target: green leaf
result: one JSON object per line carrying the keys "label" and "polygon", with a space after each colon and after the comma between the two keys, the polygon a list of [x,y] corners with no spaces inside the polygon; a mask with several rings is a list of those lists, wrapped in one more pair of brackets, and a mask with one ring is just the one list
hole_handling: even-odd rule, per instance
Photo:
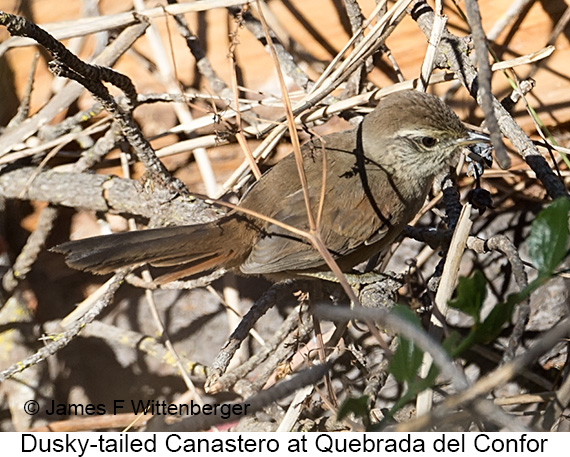
{"label": "green leaf", "polygon": [[486,280],[481,271],[477,270],[469,277],[463,277],[459,278],[457,289],[457,294],[456,298],[449,301],[448,305],[465,313],[474,318],[476,323],[478,323],[480,319],[480,312],[486,296]]}
{"label": "green leaf", "polygon": [[559,198],[539,213],[532,225],[530,234],[527,240],[530,258],[539,272],[539,276],[551,276],[566,254],[569,233],[568,226],[568,216],[570,209],[570,201],[565,198]]}
{"label": "green leaf", "polygon": [[338,411],[338,419],[339,421],[347,417],[351,412],[354,416],[362,418],[365,425],[368,425],[370,422],[370,412],[368,404],[369,399],[367,395],[363,395],[363,396],[355,398],[351,397],[345,400],[340,407]]}
{"label": "green leaf", "polygon": [[419,328],[423,328],[422,327],[421,323],[418,317],[409,307],[401,305],[397,305],[392,308],[391,312],[398,315],[401,318],[409,322]]}
{"label": "green leaf", "polygon": [[423,359],[423,351],[415,346],[415,344],[404,338],[399,337],[399,341],[398,346],[392,358],[388,371],[395,377],[397,381],[402,383],[405,382],[411,383],[416,378]]}
{"label": "green leaf", "polygon": [[448,335],[443,341],[442,344],[443,349],[454,359],[458,354],[455,352],[460,345],[461,339],[461,335],[457,331],[453,330]]}
{"label": "green leaf", "polygon": [[515,305],[518,301],[515,293],[508,298],[506,303],[498,303],[492,310],[482,323],[474,329],[474,341],[480,343],[487,344],[495,340],[502,330],[505,323],[509,321],[512,315]]}
{"label": "green leaf", "polygon": [[[395,377],[398,382],[406,382],[411,383],[415,378],[421,365],[423,358],[423,351],[415,346],[414,344],[405,338],[399,337],[399,343],[390,363],[388,371]],[[397,314],[402,318],[410,322],[421,329],[421,323],[417,316],[409,308],[402,306],[397,306],[393,308],[392,312]]]}

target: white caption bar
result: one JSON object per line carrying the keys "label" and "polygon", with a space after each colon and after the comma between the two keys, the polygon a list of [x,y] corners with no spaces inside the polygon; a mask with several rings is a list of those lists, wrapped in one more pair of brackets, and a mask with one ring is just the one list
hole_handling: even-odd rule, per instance
{"label": "white caption bar", "polygon": [[108,455],[160,456],[192,454],[209,455],[227,453],[236,456],[285,456],[308,453],[312,456],[322,456],[405,455],[448,456],[461,454],[489,456],[498,455],[565,455],[570,439],[568,433],[441,433],[428,433],[218,433],[1,433],[0,437],[4,455],[31,457],[49,455],[81,457]]}

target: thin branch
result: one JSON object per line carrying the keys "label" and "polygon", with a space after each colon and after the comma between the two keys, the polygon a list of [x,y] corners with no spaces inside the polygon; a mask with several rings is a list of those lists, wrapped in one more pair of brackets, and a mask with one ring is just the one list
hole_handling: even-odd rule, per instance
{"label": "thin branch", "polygon": [[539,338],[531,348],[510,362],[495,369],[477,381],[468,389],[461,391],[445,400],[428,414],[410,421],[397,427],[397,431],[408,432],[423,430],[428,424],[436,422],[440,418],[447,416],[450,412],[461,406],[476,403],[495,389],[512,379],[524,370],[541,355],[551,349],[560,339],[570,335],[570,319],[567,318]]}
{"label": "thin branch", "polygon": [[[493,105],[498,122],[502,132],[513,144],[517,151],[537,174],[550,196],[554,199],[563,196],[570,199],[570,195],[564,185],[551,169],[533,143],[499,102],[493,97]],[[477,73],[468,57],[468,47],[464,40],[455,36],[446,30],[440,48],[439,66],[449,68],[455,73],[461,82],[475,99],[477,98]],[[430,35],[433,22],[434,13],[425,0],[414,0],[407,12],[418,24],[426,36]]]}
{"label": "thin branch", "polygon": [[0,372],[0,383],[16,374],[30,367],[39,363],[60,350],[66,346],[80,333],[84,326],[91,322],[111,303],[116,292],[120,286],[125,275],[125,272],[116,274],[105,295],[97,302],[96,306],[93,307],[75,323],[72,327],[57,335],[52,336],[48,342],[33,355],[23,360]]}
{"label": "thin branch", "polygon": [[[325,375],[329,368],[328,364],[312,367],[295,375],[289,380],[280,383],[268,389],[261,392],[253,397],[245,399],[244,402],[235,405],[241,405],[241,412],[247,407],[247,414],[253,414],[261,410],[268,405],[288,396],[294,393],[305,386],[315,384]],[[168,425],[158,416],[150,421],[147,428],[147,431],[189,432],[194,431],[206,430],[215,425],[233,421],[244,416],[240,415],[231,414],[227,417],[219,415],[207,415],[201,414],[188,417],[177,423]]]}
{"label": "thin branch", "polygon": [[[70,81],[59,93],[54,95],[36,114],[26,120],[16,127],[5,130],[0,138],[0,156],[11,150],[32,135],[37,132],[39,128],[50,122],[53,118],[63,110],[69,107],[84,91],[84,87],[74,81]],[[135,24],[122,31],[113,42],[109,44],[101,54],[94,59],[93,64],[100,66],[112,66],[118,59],[122,55],[131,48],[133,44],[144,32],[148,24],[137,22]]]}
{"label": "thin branch", "polygon": [[501,168],[506,169],[510,167],[510,160],[506,152],[493,106],[493,99],[491,87],[491,70],[488,57],[487,44],[485,34],[482,27],[480,14],[477,2],[476,0],[466,0],[466,7],[475,47],[478,71],[477,81],[478,87],[478,100],[482,108],[485,115],[486,126],[490,132],[491,140],[495,151],[495,155]]}

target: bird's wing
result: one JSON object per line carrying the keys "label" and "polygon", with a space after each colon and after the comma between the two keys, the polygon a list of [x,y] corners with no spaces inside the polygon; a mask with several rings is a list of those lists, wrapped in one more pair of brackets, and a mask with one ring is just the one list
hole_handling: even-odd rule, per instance
{"label": "bird's wing", "polygon": [[[389,198],[371,203],[371,198],[378,186],[387,188],[380,180],[388,181],[385,173],[380,170],[373,170],[370,179],[374,188],[371,192],[366,192],[360,175],[354,171],[356,161],[354,153],[349,144],[343,154],[338,148],[333,152],[327,147],[327,172],[325,198],[320,225],[320,234],[326,246],[335,259],[344,257],[366,247],[374,241],[382,239],[390,228],[391,215],[387,203]],[[324,264],[322,257],[312,246],[308,240],[273,224],[267,224],[264,229],[264,233],[258,240],[247,259],[240,268],[244,274],[265,274],[321,268]],[[284,194],[265,214],[286,224],[304,230],[309,230],[303,194],[299,184]],[[318,213],[322,182],[322,162],[318,151],[314,151],[310,160],[305,159],[305,170],[311,193],[311,207],[314,215]],[[271,172],[290,173],[296,173],[295,165],[285,163]],[[262,195],[262,189],[257,189],[257,194]],[[283,159],[292,162],[291,157]]]}

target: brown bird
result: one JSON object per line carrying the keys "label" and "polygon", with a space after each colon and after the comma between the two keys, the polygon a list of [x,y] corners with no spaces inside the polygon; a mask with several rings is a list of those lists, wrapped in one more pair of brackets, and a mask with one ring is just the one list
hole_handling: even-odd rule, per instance
{"label": "brown bird", "polygon": [[[464,146],[485,140],[467,131],[460,120],[438,97],[416,91],[407,90],[395,93],[384,98],[356,129],[324,136],[321,140],[313,139],[302,147],[303,164],[308,183],[312,212],[317,213],[323,179],[323,153],[326,165],[325,198],[319,227],[322,239],[342,270],[347,271],[386,248],[418,212],[424,203],[434,177],[446,169]],[[218,220],[204,224],[168,227],[100,236],[61,244],[52,250],[65,254],[68,265],[81,270],[104,274],[125,266],[149,264],[158,267],[170,267],[170,272],[163,279],[170,280],[222,267],[246,274],[270,276],[278,279],[328,269],[322,257],[307,241],[280,227],[234,210]],[[249,188],[238,205],[300,229],[308,229],[306,206],[293,154],[279,162]]]}

